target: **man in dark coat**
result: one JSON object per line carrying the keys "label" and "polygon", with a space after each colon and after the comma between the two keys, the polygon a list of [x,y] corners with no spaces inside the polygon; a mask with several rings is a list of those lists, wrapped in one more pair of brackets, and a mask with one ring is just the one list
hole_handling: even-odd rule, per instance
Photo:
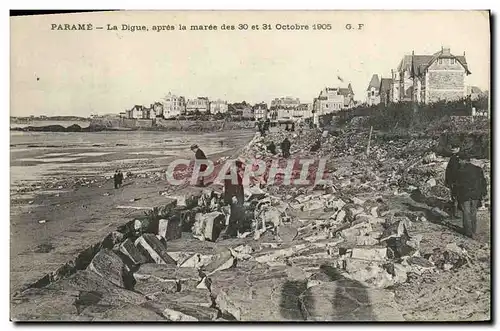
{"label": "man in dark coat", "polygon": [[[236,237],[239,229],[244,219],[243,219],[245,215],[243,206],[244,202],[243,170],[243,164],[240,160],[236,161],[237,181],[234,183],[232,177],[224,179],[224,202],[230,206],[230,213],[229,224],[225,232],[224,237]],[[226,175],[230,175],[234,169],[229,169]]]}
{"label": "man in dark coat", "polygon": [[267,151],[268,151],[274,155],[276,154],[276,146],[272,140],[271,142],[267,147]]}
{"label": "man in dark coat", "polygon": [[477,210],[482,204],[482,200],[487,194],[487,184],[484,175],[483,170],[479,167],[470,163],[470,159],[464,156],[460,158],[459,167],[457,174],[457,178],[455,183],[456,187],[457,200],[463,215],[463,224],[465,235],[471,237],[475,237],[477,224]]}
{"label": "man in dark coat", "polygon": [[280,148],[281,147],[283,157],[286,158],[287,158],[290,156],[290,152],[291,142],[289,141],[287,137],[282,141]]}
{"label": "man in dark coat", "polygon": [[451,193],[452,213],[453,219],[456,215],[456,211],[457,197],[456,187],[457,175],[459,168],[459,161],[460,159],[458,154],[460,150],[457,146],[452,146],[452,155],[448,163],[445,173],[445,186],[449,188]]}
{"label": "man in dark coat", "polygon": [[[207,158],[202,150],[196,144],[192,144],[194,145],[191,145],[191,149],[195,154],[195,167],[199,167],[199,171],[202,172],[206,170],[208,166],[206,162]],[[203,187],[205,183],[204,182],[204,177],[202,176],[198,176],[196,186],[201,187]]]}

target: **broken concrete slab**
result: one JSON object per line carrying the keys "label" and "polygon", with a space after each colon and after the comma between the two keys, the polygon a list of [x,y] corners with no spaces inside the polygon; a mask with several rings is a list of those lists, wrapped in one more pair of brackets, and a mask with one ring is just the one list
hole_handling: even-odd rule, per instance
{"label": "broken concrete slab", "polygon": [[254,268],[238,267],[231,270],[219,271],[212,276],[211,292],[215,299],[216,304],[223,313],[233,316],[236,320],[243,321],[280,321],[303,320],[299,305],[298,297],[307,287],[307,281],[294,281],[288,279],[289,275],[285,267],[273,268],[269,267],[267,268],[257,265]]}
{"label": "broken concrete slab", "polygon": [[308,288],[300,297],[303,313],[306,320],[320,321],[405,321],[394,299],[394,294],[385,290],[368,288],[353,280],[338,280],[333,282],[329,282]]}
{"label": "broken concrete slab", "polygon": [[124,263],[116,253],[109,249],[101,249],[92,260],[87,269],[88,270],[94,272],[98,275],[116,285],[123,288],[127,287],[127,279],[129,276],[129,271]]}
{"label": "broken concrete slab", "polygon": [[354,259],[359,259],[373,261],[382,261],[387,259],[387,247],[354,247],[353,249],[352,247],[352,252],[351,257]]}
{"label": "broken concrete slab", "polygon": [[160,219],[159,222],[158,231],[158,235],[159,235],[167,241],[171,241],[172,240],[181,238],[182,234],[182,231],[181,224],[180,220],[166,219]]}
{"label": "broken concrete slab", "polygon": [[234,264],[236,260],[232,255],[231,250],[226,248],[221,248],[223,249],[218,250],[209,263],[203,267],[201,271],[204,276],[209,276],[216,272],[221,270],[225,270],[231,268]]}
{"label": "broken concrete slab", "polygon": [[149,298],[160,293],[174,293],[178,292],[179,288],[179,283],[175,280],[163,280],[155,278],[148,278],[144,279],[138,279],[134,287],[135,291],[144,295]]}
{"label": "broken concrete slab", "polygon": [[225,225],[225,218],[224,214],[216,211],[217,212],[206,213],[208,214],[197,213],[195,217],[195,221],[192,227],[192,231],[193,235],[201,239],[210,241],[215,242],[219,236],[223,229]]}
{"label": "broken concrete slab", "polygon": [[208,264],[212,261],[213,257],[213,255],[203,255],[198,253],[194,253],[178,264],[180,267],[193,268],[199,269]]}
{"label": "broken concrete slab", "polygon": [[136,247],[138,247],[143,254],[150,257],[155,263],[162,264],[176,264],[175,260],[170,257],[167,252],[166,247],[154,234],[147,233],[138,238],[135,242]]}
{"label": "broken concrete slab", "polygon": [[194,268],[178,267],[175,265],[163,265],[151,263],[140,265],[140,268],[134,273],[134,277],[138,283],[143,280],[150,280],[152,281],[157,280],[161,282],[172,282],[177,283],[177,291],[181,290],[194,289],[199,283],[201,279],[198,270]]}
{"label": "broken concrete slab", "polygon": [[45,288],[49,289],[71,291],[77,291],[96,292],[102,294],[103,298],[110,304],[114,305],[118,305],[124,302],[135,304],[139,304],[147,300],[142,294],[140,294],[117,286],[106,279],[103,278],[93,272],[85,270],[80,270],[69,277],[62,279],[50,284]]}
{"label": "broken concrete slab", "polygon": [[154,301],[160,302],[165,301],[171,301],[194,306],[208,307],[206,308],[212,307],[213,303],[211,298],[210,293],[207,289],[194,289],[190,290],[173,293],[167,293],[163,292],[157,293],[153,295],[148,296],[148,298]]}
{"label": "broken concrete slab", "polygon": [[141,252],[134,244],[130,238],[127,239],[119,245],[119,251],[127,257],[132,263],[137,265],[138,264],[146,263],[150,261],[147,256],[141,253]]}

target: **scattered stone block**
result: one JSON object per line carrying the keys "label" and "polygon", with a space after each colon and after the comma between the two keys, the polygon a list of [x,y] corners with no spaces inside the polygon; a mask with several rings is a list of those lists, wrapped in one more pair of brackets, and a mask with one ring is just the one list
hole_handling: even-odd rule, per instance
{"label": "scattered stone block", "polygon": [[125,265],[118,255],[109,249],[101,249],[92,260],[89,265],[87,269],[90,271],[94,272],[98,275],[116,285],[124,288],[126,287],[125,280],[128,276],[128,271]]}
{"label": "scattered stone block", "polygon": [[205,276],[209,276],[218,271],[228,269],[232,267],[235,263],[235,259],[232,255],[230,250],[226,248],[222,248],[218,253],[216,253],[213,257],[210,263],[206,265],[202,268],[202,272]]}
{"label": "scattered stone block", "polygon": [[146,233],[148,234],[144,234],[135,241],[135,245],[140,249],[142,253],[150,257],[155,263],[162,264],[176,264],[175,260],[172,259],[168,254],[166,248],[154,234]]}
{"label": "scattered stone block", "polygon": [[195,221],[192,228],[192,233],[196,236],[204,239],[210,241],[215,242],[219,236],[223,229],[225,225],[225,217],[223,213],[217,212],[210,212],[212,213],[204,214],[198,213],[195,217]]}
{"label": "scattered stone block", "polygon": [[129,258],[132,263],[137,264],[141,264],[149,262],[150,260],[143,254],[141,252],[134,244],[131,239],[127,238],[124,242],[120,244],[119,249],[120,252]]}
{"label": "scattered stone block", "polygon": [[168,241],[181,238],[182,234],[182,231],[181,224],[180,220],[164,219],[160,219],[159,221],[158,234],[160,236],[166,240],[167,241]]}
{"label": "scattered stone block", "polygon": [[352,248],[352,253],[351,257],[354,259],[359,259],[375,261],[382,261],[386,259],[387,257],[387,248],[385,247],[354,247],[356,248]]}
{"label": "scattered stone block", "polygon": [[190,290],[173,293],[169,293],[161,292],[148,297],[152,300],[160,302],[165,301],[171,301],[194,306],[199,306],[208,308],[212,306],[212,300],[208,289],[194,289]]}

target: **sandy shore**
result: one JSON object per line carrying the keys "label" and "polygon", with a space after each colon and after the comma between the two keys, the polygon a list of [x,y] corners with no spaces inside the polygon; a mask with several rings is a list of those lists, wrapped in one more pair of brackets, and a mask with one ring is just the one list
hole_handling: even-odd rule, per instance
{"label": "sandy shore", "polygon": [[[114,190],[113,181],[107,172],[96,175],[77,176],[56,181],[37,181],[21,189],[11,189],[10,255],[11,265],[11,291],[15,291],[27,283],[35,280],[50,268],[67,259],[66,255],[83,249],[93,237],[85,237],[89,233],[96,236],[103,234],[114,225],[129,221],[132,213],[137,212],[137,208],[158,206],[165,198],[159,193],[179,189],[168,184],[162,173],[173,158],[163,158],[159,164],[142,160],[129,162],[123,171],[133,170],[134,176],[125,179],[123,187]],[[212,161],[224,157],[233,157],[252,137],[254,133],[250,132],[246,135],[230,142],[232,147],[221,152],[208,155]],[[117,209],[116,206],[130,206],[132,209]],[[72,237],[71,243],[67,243],[68,236]],[[145,154],[152,151],[142,150]],[[90,157],[99,158],[98,154]]]}

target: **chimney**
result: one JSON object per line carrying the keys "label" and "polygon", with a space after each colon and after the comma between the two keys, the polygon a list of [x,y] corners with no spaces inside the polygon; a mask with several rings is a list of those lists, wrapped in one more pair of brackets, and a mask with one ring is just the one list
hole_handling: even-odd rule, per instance
{"label": "chimney", "polygon": [[443,47],[442,50],[442,54],[445,55],[451,55],[450,50],[450,48],[448,47]]}
{"label": "chimney", "polygon": [[463,55],[465,58],[465,52],[464,50]]}

